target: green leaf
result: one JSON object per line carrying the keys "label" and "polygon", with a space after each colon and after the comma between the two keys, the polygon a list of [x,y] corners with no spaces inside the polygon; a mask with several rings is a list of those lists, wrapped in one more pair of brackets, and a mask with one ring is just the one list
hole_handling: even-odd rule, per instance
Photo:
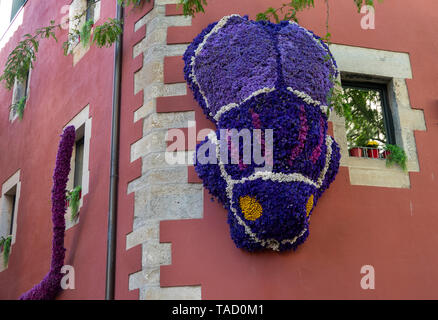
{"label": "green leaf", "polygon": [[386,165],[389,167],[393,165],[393,164],[397,164],[401,167],[403,171],[407,172],[407,156],[404,150],[400,147],[396,145],[388,144],[385,145],[385,150],[390,152],[389,153],[386,158]]}
{"label": "green leaf", "polygon": [[76,186],[72,191],[68,192],[66,198],[69,202],[69,206],[71,209],[71,221],[74,222],[76,221],[78,217],[80,200],[81,186]]}
{"label": "green leaf", "polygon": [[123,22],[119,20],[115,19],[108,18],[108,21],[103,24],[94,28],[93,41],[97,47],[101,48],[102,47],[107,47],[111,46],[115,42],[116,42],[118,38],[122,33],[122,26]]}
{"label": "green leaf", "polygon": [[5,268],[7,267],[9,259],[11,246],[12,242],[12,235],[9,235],[9,236],[5,238],[3,236],[2,239],[0,241],[0,246],[3,246],[3,263]]}
{"label": "green leaf", "polygon": [[24,119],[23,118],[24,110],[26,104],[27,98],[26,96],[23,96],[21,99],[11,106],[11,107],[17,114],[20,120]]}
{"label": "green leaf", "polygon": [[80,34],[80,39],[81,43],[85,46],[89,44],[91,37],[91,32],[93,25],[94,21],[91,19],[87,21],[86,21],[82,27],[79,34]]}
{"label": "green leaf", "polygon": [[268,20],[268,19],[265,13],[258,13],[256,17],[256,21],[263,21]]}

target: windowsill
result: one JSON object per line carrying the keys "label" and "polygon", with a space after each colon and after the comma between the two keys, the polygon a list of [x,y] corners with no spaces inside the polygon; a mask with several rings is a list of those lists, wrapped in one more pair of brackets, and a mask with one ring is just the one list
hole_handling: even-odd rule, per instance
{"label": "windowsill", "polygon": [[350,181],[351,185],[400,188],[410,188],[410,184],[409,173],[404,171],[396,165],[389,167],[386,166],[386,161],[382,161],[379,159],[347,157],[347,159],[341,160],[341,166],[347,166],[349,170]]}
{"label": "windowsill", "polygon": [[407,166],[408,172],[403,171],[398,165],[387,167],[385,159],[360,157],[350,156],[347,145],[344,119],[332,113],[329,120],[333,123],[334,136],[340,147],[341,151],[341,158],[340,165],[349,168],[350,185],[353,185],[399,188],[410,188],[409,172],[419,172],[419,166],[416,158],[412,157],[410,153],[408,153],[408,157]]}
{"label": "windowsill", "polygon": [[[0,222],[0,226],[3,226],[2,230],[0,232],[4,236],[12,236],[10,253],[12,253],[14,244],[15,244],[17,231],[17,220],[20,213],[19,206],[21,189],[20,170],[18,170],[6,181],[2,184],[1,188],[0,209],[3,212],[0,215],[1,220]],[[0,272],[8,268],[3,265],[3,251],[0,254]],[[4,229],[4,226],[8,226],[12,227],[12,234],[10,234],[10,229]],[[11,200],[12,196],[14,196],[15,200]]]}

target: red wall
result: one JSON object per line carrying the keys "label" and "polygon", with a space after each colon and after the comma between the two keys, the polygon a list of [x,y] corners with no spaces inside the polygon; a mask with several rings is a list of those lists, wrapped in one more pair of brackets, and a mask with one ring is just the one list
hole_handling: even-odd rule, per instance
{"label": "red wall", "polygon": [[[411,189],[402,189],[350,186],[347,168],[341,168],[336,180],[320,200],[312,218],[310,238],[296,252],[251,254],[236,249],[229,235],[225,210],[204,193],[204,219],[162,222],[161,226],[161,242],[172,242],[172,265],[161,267],[161,286],[202,285],[203,298],[291,299],[322,298],[437,298],[435,291],[438,281],[436,244],[438,240],[435,230],[438,226],[437,205],[433,200],[437,190],[435,164],[438,154],[434,147],[438,132],[438,102],[435,88],[438,78],[438,65],[436,61],[438,19],[438,3],[432,0],[409,1],[405,0],[387,0],[376,6],[376,30],[360,29],[360,19],[352,0],[332,0],[330,18],[332,41],[336,43],[409,53],[414,78],[407,81],[411,105],[424,111],[428,131],[415,133],[420,169],[420,173],[410,173]],[[11,91],[0,89],[0,185],[20,168],[21,192],[16,242],[13,247],[8,269],[0,273],[0,299],[14,299],[40,281],[49,269],[51,249],[51,224],[50,199],[51,181],[60,134],[64,126],[88,103],[92,119],[92,133],[90,149],[90,193],[85,196],[79,224],[66,232],[66,263],[75,266],[76,290],[63,291],[59,299],[100,299],[104,298],[108,198],[113,48],[101,49],[92,48],[76,66],[72,67],[72,56],[64,57],[61,46],[66,37],[66,31],[58,31],[59,43],[43,39],[31,79],[31,92],[22,121],[8,122]],[[151,9],[151,2],[128,16],[125,24],[122,85],[121,141],[116,292],[116,298],[138,298],[138,290],[128,292],[128,275],[141,268],[141,245],[126,251],[126,234],[132,230],[133,194],[126,195],[126,185],[141,174],[141,160],[130,163],[130,145],[142,136],[142,121],[133,123],[133,112],[143,104],[143,91],[134,95],[133,74],[142,67],[142,55],[132,59],[132,47],[145,36],[146,27],[134,32],[134,23]],[[191,27],[169,27],[167,43],[188,43],[209,23],[231,13],[249,14],[251,18],[269,5],[275,7],[283,1],[249,0],[209,0],[205,15],[198,14]],[[55,17],[58,22],[62,16],[59,8],[72,1],[31,1],[27,2],[23,25],[0,53],[0,66],[4,65],[7,55],[23,35],[46,24]],[[195,110],[198,130],[210,124],[188,94],[178,98],[161,98],[157,100],[157,112]],[[325,7],[317,0],[317,8],[301,13],[299,23],[321,35],[325,34]],[[165,58],[165,83],[182,82],[181,59]],[[376,289],[364,291],[360,286],[360,267],[372,264],[376,271]],[[114,1],[102,1],[101,17],[113,17],[115,13]],[[168,5],[168,15],[179,14],[174,6]],[[189,182],[199,183],[190,168]]]}
{"label": "red wall", "polygon": [[[407,82],[412,107],[424,110],[427,131],[415,132],[420,169],[420,173],[410,173],[411,189],[351,186],[347,168],[342,167],[335,181],[319,201],[313,215],[309,239],[295,252],[250,254],[235,248],[229,234],[225,210],[216,202],[211,202],[208,193],[204,191],[204,218],[197,220],[165,221],[161,223],[161,242],[172,242],[172,265],[161,267],[161,286],[202,285],[202,298],[207,299],[374,299],[392,298],[436,299],[438,282],[438,231],[438,204],[434,200],[438,191],[436,165],[438,158],[436,143],[438,135],[438,103],[436,87],[438,80],[438,65],[436,61],[438,46],[438,2],[431,0],[410,1],[406,0],[388,0],[376,5],[376,30],[361,30],[360,17],[352,0],[330,1],[330,29],[333,43],[409,53],[414,78]],[[206,15],[200,14],[194,19],[192,27],[169,27],[168,32],[168,44],[188,43],[208,24],[232,13],[249,14],[251,18],[268,6],[278,7],[283,1],[245,0],[210,0],[206,9]],[[320,35],[325,35],[325,7],[322,1],[316,1],[317,7],[299,14],[300,23]],[[200,108],[194,105],[188,95],[184,106],[168,98],[160,99],[157,109],[162,112],[192,109],[196,111],[196,118],[206,123]],[[360,285],[362,265],[374,265],[376,284],[375,290],[363,290]],[[165,78],[170,83],[182,78],[181,61],[178,68],[172,67],[179,64],[174,58],[166,58],[165,63]],[[174,5],[167,8],[167,15],[179,14]],[[196,182],[191,169],[189,181]],[[198,122],[197,129],[203,129]]]}
{"label": "red wall", "polygon": [[[66,40],[67,30],[58,30],[59,43],[52,40],[40,40],[40,48],[30,81],[30,96],[25,109],[23,120],[10,123],[8,119],[12,92],[0,87],[0,185],[20,168],[21,190],[16,241],[12,249],[8,269],[0,273],[0,299],[15,299],[41,280],[50,268],[51,243],[52,239],[51,208],[51,197],[52,177],[60,135],[64,126],[81,110],[89,103],[92,120],[92,130],[90,146],[90,173],[89,192],[84,198],[84,204],[80,212],[80,222],[66,232],[65,246],[67,250],[65,263],[75,267],[76,290],[65,291],[60,295],[60,299],[93,298],[104,298],[109,170],[109,162],[112,98],[113,48],[103,49],[91,48],[74,68],[71,56],[64,57],[61,43]],[[32,33],[35,29],[49,24],[50,20],[55,19],[58,23],[63,15],[60,10],[63,5],[72,3],[68,0],[56,1],[28,1],[24,9],[24,22],[7,45],[0,53],[0,66],[4,65],[8,54],[25,33]],[[115,17],[115,1],[102,1],[101,17]]]}

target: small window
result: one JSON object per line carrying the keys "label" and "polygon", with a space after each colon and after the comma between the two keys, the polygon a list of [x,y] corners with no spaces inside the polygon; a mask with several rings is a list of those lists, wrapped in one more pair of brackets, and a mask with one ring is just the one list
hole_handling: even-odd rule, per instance
{"label": "small window", "polygon": [[92,20],[94,23],[95,11],[96,3],[95,5],[96,0],[87,0],[86,20],[87,21]]}
{"label": "small window", "polygon": [[345,120],[348,147],[350,151],[350,156],[374,158],[385,158],[384,146],[387,144],[396,144],[395,139],[394,125],[390,108],[388,104],[387,89],[386,85],[382,84],[368,83],[362,83],[343,81],[342,84],[345,96],[345,104],[344,108],[347,108]]}
{"label": "small window", "polygon": [[[89,105],[88,105],[80,111],[64,128],[68,126],[74,126],[76,129],[76,139],[73,150],[70,165],[71,169],[69,175],[66,188],[68,192],[70,192],[80,187],[79,196],[79,205],[77,213],[81,212],[82,205],[83,205],[85,195],[87,195],[89,191],[89,166],[90,144],[92,120],[89,116]],[[79,219],[71,219],[72,215],[71,207],[68,207],[66,214],[66,229],[71,228],[79,222]]]}
{"label": "small window", "polygon": [[15,17],[17,13],[20,9],[27,1],[28,0],[13,0],[12,5],[12,7],[10,21],[12,21]]}
{"label": "small window", "polygon": [[100,16],[101,1],[95,0],[72,0],[69,9],[69,25],[68,46],[64,47],[66,54],[73,54],[73,65],[75,65],[83,58],[90,48],[89,44],[85,45],[80,43],[80,33],[87,21],[91,21],[92,24],[99,20]]}
{"label": "small window", "polygon": [[6,259],[8,259],[10,253],[12,249],[12,245],[15,243],[17,224],[17,219],[21,186],[20,177],[20,171],[18,171],[13,175],[1,186],[0,209],[0,238],[2,241],[2,248],[0,248],[0,272],[6,269],[8,260],[5,260],[5,241],[8,241],[9,250]]}
{"label": "small window", "polygon": [[10,115],[10,119],[11,121],[15,120],[18,116],[22,116],[28,95],[29,88],[29,84],[30,70],[24,81],[18,81],[16,78],[13,90],[12,102],[11,106]]}
{"label": "small window", "polygon": [[8,236],[13,234],[13,223],[15,214],[16,194],[16,185],[6,193],[5,194],[5,200],[7,212],[7,218],[5,219],[6,225],[6,231],[7,231],[5,235]]}
{"label": "small window", "polygon": [[2,185],[1,189],[0,206],[0,238],[3,237],[5,238],[9,236],[14,235],[14,223],[16,219],[20,189],[20,173],[19,171],[16,173]]}
{"label": "small window", "polygon": [[84,151],[84,138],[82,134],[82,137],[76,141],[75,146],[75,156],[74,177],[74,187],[81,186],[82,186],[83,165]]}
{"label": "small window", "polygon": [[81,125],[76,131],[76,140],[75,145],[73,151],[72,167],[73,175],[73,183],[72,188],[80,186],[82,187],[82,181],[84,165],[84,151],[85,141],[84,139],[85,125]]}

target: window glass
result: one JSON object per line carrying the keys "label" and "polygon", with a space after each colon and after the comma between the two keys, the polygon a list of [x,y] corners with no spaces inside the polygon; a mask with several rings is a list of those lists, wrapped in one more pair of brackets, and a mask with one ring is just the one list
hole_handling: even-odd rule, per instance
{"label": "window glass", "polygon": [[3,198],[2,209],[3,213],[2,218],[0,222],[1,226],[0,231],[0,237],[6,237],[13,234],[13,229],[15,213],[17,189],[17,185],[15,185],[8,190],[8,191],[3,194]]}
{"label": "window glass", "polygon": [[82,186],[83,163],[84,151],[84,139],[82,136],[82,138],[76,141],[75,165],[74,172],[74,187],[81,186]]}
{"label": "window glass", "polygon": [[10,20],[12,21],[19,10],[26,2],[28,0],[13,0],[12,7],[11,16]]}
{"label": "window glass", "polygon": [[95,9],[95,0],[87,0],[87,6],[86,17],[86,21],[92,20],[93,21],[94,21]]}
{"label": "window glass", "polygon": [[13,193],[15,194],[9,196],[10,198],[12,208],[11,209],[11,217],[9,234],[12,235],[13,233],[13,224],[15,213],[16,195],[16,193]]}
{"label": "window glass", "polygon": [[363,83],[356,83],[342,82],[345,96],[343,108],[344,109],[348,148],[353,148],[358,147],[381,148],[386,144],[395,144],[395,138],[391,113],[387,101],[386,85]]}

